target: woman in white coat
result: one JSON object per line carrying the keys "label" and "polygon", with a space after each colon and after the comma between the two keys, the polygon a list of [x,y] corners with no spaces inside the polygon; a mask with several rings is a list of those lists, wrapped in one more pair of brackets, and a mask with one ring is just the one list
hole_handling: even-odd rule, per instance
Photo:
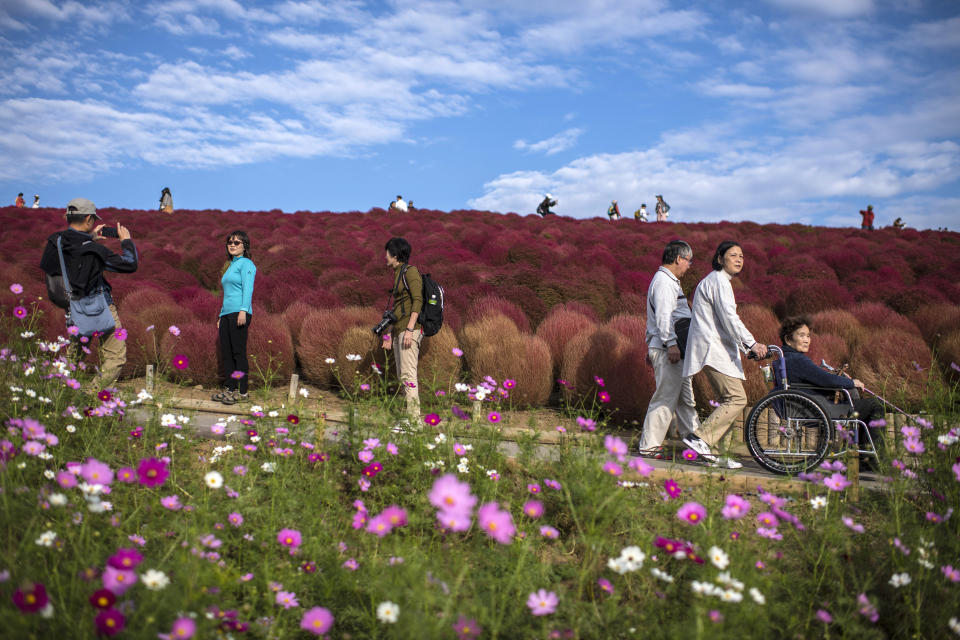
{"label": "woman in white coat", "polygon": [[[731,281],[743,268],[744,258],[742,247],[734,241],[724,241],[718,246],[712,261],[713,271],[699,283],[693,298],[691,322],[684,361],[683,377],[690,377],[703,370],[718,396],[719,404],[701,426],[701,437],[715,453],[719,453],[719,445],[747,401],[742,381],[746,380],[739,352],[752,352],[759,357],[766,357],[767,347],[755,340],[738,316]],[[741,464],[729,458],[719,458],[718,465],[738,469]]]}

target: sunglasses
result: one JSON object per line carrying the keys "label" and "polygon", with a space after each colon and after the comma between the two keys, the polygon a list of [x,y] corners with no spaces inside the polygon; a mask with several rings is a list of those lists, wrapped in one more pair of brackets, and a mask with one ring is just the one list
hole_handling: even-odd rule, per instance
{"label": "sunglasses", "polygon": [[244,243],[242,241],[236,240],[230,240],[226,242],[227,246],[236,246],[241,245]]}

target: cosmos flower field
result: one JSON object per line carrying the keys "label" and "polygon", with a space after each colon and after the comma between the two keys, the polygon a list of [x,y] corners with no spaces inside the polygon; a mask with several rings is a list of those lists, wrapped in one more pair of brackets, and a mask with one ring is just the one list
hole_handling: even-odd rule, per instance
{"label": "cosmos flower field", "polygon": [[[354,406],[348,426],[334,426],[313,418],[318,400],[305,391],[284,405],[263,405],[201,430],[187,416],[158,409],[147,392],[86,394],[77,388],[88,374],[67,361],[57,322],[34,271],[39,241],[27,252],[4,237],[5,249],[19,257],[3,266],[0,368],[0,523],[0,624],[9,637],[230,637],[429,638],[835,637],[854,638],[946,637],[960,632],[960,530],[953,510],[960,498],[960,444],[951,340],[957,339],[955,234],[719,225],[621,227],[595,221],[545,221],[475,212],[423,212],[401,219],[376,211],[366,214],[261,214],[109,212],[107,219],[129,223],[141,252],[142,272],[114,278],[134,374],[149,361],[176,382],[204,381],[206,327],[215,323],[223,238],[236,227],[251,232],[258,273],[253,327],[262,327],[261,382],[285,384],[290,371],[344,393]],[[675,468],[653,471],[616,427],[618,415],[629,414],[645,375],[636,333],[643,320],[642,297],[664,242],[680,235],[693,243],[700,277],[712,246],[740,230],[748,263],[738,298],[757,327],[809,299],[774,277],[781,259],[826,269],[828,250],[846,256],[825,307],[800,309],[820,314],[826,357],[865,362],[868,345],[887,344],[876,373],[907,382],[887,383],[924,416],[901,428],[875,488],[856,491],[841,460],[804,477],[798,491],[769,483],[743,490],[718,471],[695,480]],[[390,281],[380,255],[391,234],[409,237],[431,273],[451,290],[446,338],[435,340],[422,422],[397,428],[393,387],[370,366],[381,362],[369,335]],[[508,408],[559,401],[582,434],[562,433],[554,461],[540,458],[531,439],[510,460],[496,447],[497,429],[512,419]],[[51,219],[7,220],[7,228],[42,237],[60,225]],[[490,350],[482,339],[493,327],[509,334],[508,354]],[[851,254],[863,258],[860,267],[838,276]],[[322,327],[344,317],[358,319],[337,332]],[[875,282],[887,266],[901,282]]]}

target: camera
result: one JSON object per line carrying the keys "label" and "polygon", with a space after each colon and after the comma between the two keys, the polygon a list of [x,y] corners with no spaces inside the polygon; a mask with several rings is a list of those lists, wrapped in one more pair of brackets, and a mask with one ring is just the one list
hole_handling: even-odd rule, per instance
{"label": "camera", "polygon": [[384,311],[381,319],[372,329],[373,333],[378,336],[382,336],[389,325],[393,324],[398,320],[392,309]]}
{"label": "camera", "polygon": [[112,238],[117,238],[119,237],[117,228],[113,227],[102,227],[99,234],[103,237]]}

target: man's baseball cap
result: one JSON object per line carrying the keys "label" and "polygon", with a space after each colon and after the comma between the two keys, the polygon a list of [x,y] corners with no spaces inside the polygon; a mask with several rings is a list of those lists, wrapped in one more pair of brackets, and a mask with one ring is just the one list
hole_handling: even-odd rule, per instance
{"label": "man's baseball cap", "polygon": [[102,219],[97,213],[96,207],[92,201],[84,198],[75,198],[68,203],[66,209],[66,215],[77,215],[84,216],[92,215],[98,220]]}

